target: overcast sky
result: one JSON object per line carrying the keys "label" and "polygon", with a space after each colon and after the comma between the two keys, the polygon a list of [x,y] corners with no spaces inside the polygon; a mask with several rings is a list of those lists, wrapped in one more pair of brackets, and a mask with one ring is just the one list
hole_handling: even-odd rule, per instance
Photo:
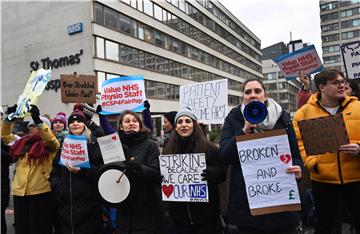
{"label": "overcast sky", "polygon": [[225,7],[257,36],[261,41],[261,49],[282,41],[287,44],[290,40],[290,32],[292,32],[292,40],[302,39],[304,43],[308,42],[315,45],[317,51],[321,59],[321,53],[322,55],[321,44],[320,15],[319,1],[315,0],[219,0]]}

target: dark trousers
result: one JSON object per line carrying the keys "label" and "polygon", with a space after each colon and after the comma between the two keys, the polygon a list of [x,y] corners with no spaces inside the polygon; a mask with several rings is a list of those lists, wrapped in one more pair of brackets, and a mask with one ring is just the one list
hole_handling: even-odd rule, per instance
{"label": "dark trousers", "polygon": [[52,201],[51,192],[36,195],[24,196],[14,196],[14,210],[15,226],[15,230],[16,234],[52,234],[52,220],[53,216],[52,211],[53,206]]}
{"label": "dark trousers", "polygon": [[216,221],[213,221],[215,222],[201,224],[193,225],[183,225],[175,224],[175,226],[176,234],[219,234],[220,232],[220,223]]}
{"label": "dark trousers", "polygon": [[317,220],[315,228],[315,234],[330,234],[337,224],[339,217],[338,213],[339,211],[338,207],[339,201],[343,200],[345,205],[348,209],[355,226],[356,233],[360,234],[360,182],[338,185],[333,184],[323,183],[312,181],[312,189],[314,197],[315,210],[316,214]]}
{"label": "dark trousers", "polygon": [[295,228],[285,229],[267,230],[257,230],[253,228],[239,227],[238,228],[237,232],[235,232],[233,233],[240,234],[296,234],[297,232]]}

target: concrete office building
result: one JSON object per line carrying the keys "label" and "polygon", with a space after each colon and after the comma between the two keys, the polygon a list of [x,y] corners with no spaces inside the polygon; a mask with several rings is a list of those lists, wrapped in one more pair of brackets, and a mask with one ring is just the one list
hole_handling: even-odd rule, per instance
{"label": "concrete office building", "polygon": [[278,66],[273,60],[274,59],[281,55],[289,53],[289,51],[294,51],[303,48],[309,45],[301,40],[295,40],[291,41],[286,45],[282,42],[277,43],[266,48],[262,49],[263,56],[262,63],[263,69],[264,83],[266,87],[268,96],[274,99],[281,105],[283,109],[287,111],[292,118],[297,109],[296,104],[296,100],[297,94],[301,87],[301,83],[297,80],[286,80],[283,75]]}
{"label": "concrete office building", "polygon": [[351,0],[331,1],[325,0],[327,1],[320,1],[319,4],[320,8],[321,28],[323,59],[324,66],[327,68],[333,67],[345,72],[341,52],[341,45],[360,40],[360,0]]}
{"label": "concrete office building", "polygon": [[[97,74],[99,85],[104,80],[123,75],[144,75],[147,96],[151,105],[151,111],[155,116],[179,108],[179,86],[185,84],[226,78],[229,82],[229,106],[239,105],[241,98],[240,85],[248,78],[262,78],[260,41],[251,31],[236,18],[218,1],[201,0],[197,1],[171,0],[166,1],[128,0],[127,1],[27,2],[2,2],[2,87],[1,96],[3,105],[13,105],[23,89],[32,69],[40,67],[52,68],[52,80],[38,102],[41,110],[53,116],[60,110],[70,114],[73,105],[61,103],[60,92],[56,87],[61,74]],[[62,62],[73,58],[72,63]]]}

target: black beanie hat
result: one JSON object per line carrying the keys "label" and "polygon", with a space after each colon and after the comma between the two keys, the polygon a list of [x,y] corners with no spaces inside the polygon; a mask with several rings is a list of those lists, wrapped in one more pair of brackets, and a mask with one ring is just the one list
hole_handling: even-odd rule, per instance
{"label": "black beanie hat", "polygon": [[83,112],[82,112],[78,110],[74,110],[76,111],[72,112],[68,119],[68,124],[69,124],[74,121],[76,120],[80,122],[82,122],[86,124],[87,120]]}
{"label": "black beanie hat", "polygon": [[172,111],[168,112],[164,114],[163,114],[169,121],[172,125],[174,127],[176,126],[175,121],[175,117],[177,113],[177,111]]}

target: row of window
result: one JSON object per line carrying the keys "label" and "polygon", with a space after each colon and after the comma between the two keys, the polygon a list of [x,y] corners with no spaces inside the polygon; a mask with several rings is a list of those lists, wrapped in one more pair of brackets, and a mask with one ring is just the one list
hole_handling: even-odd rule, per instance
{"label": "row of window", "polygon": [[[162,8],[156,4],[148,0],[120,0],[128,4],[132,7],[156,19],[178,31],[198,41],[203,44],[212,48],[222,53],[223,46],[219,41],[215,40],[197,28],[189,24],[175,15]],[[189,6],[183,10],[188,9],[186,13],[191,17],[195,19],[199,19],[199,22],[202,22],[204,26],[215,32],[217,34],[258,61],[261,61],[261,56],[255,51],[239,40],[233,36],[228,32],[206,16],[191,6],[187,3],[184,4]],[[214,41],[215,48],[211,46],[210,41]]]}
{"label": "row of window", "polygon": [[[153,71],[194,81],[199,82],[222,79],[226,79],[225,77],[214,74],[194,67],[179,63],[169,59],[156,55],[127,46],[106,39],[99,37],[95,37],[96,47],[96,57],[98,58],[110,60],[142,69]],[[241,84],[240,82],[232,80],[232,82],[229,82],[229,89],[235,90],[239,91],[239,88]]]}
{"label": "row of window", "polygon": [[[355,30],[353,31],[345,32],[341,33],[341,39],[345,40],[347,39],[351,39],[360,36],[360,30]],[[323,42],[327,42],[338,41],[339,39],[339,34],[330,34],[332,35],[322,36],[322,40]]]}
{"label": "row of window", "polygon": [[[326,3],[324,4],[320,4],[320,10],[323,11],[331,10],[339,7],[339,1],[335,1],[333,2]],[[360,3],[360,0],[341,0],[340,2],[340,6],[343,7],[349,6],[355,4]]]}
{"label": "row of window", "polygon": [[198,0],[196,1],[200,4],[205,8],[219,19],[236,32],[242,37],[254,46],[255,48],[260,49],[260,43],[259,43],[255,40],[242,28],[231,19],[220,9],[216,6],[209,0]]}
{"label": "row of window", "polygon": [[[344,10],[340,12],[340,18],[347,17],[360,14],[360,7],[356,7],[358,8],[353,8],[348,10]],[[321,22],[323,22],[337,19],[339,18],[339,14],[338,12],[335,12],[331,13],[319,16],[321,17]]]}
{"label": "row of window", "polygon": [[[229,42],[236,46],[240,43],[241,45],[241,49],[245,51],[250,55],[254,56],[252,55],[256,54],[254,50],[253,50],[249,47],[239,40],[225,29],[200,11],[188,2],[185,2],[185,0],[166,0],[184,12],[192,18],[201,24],[220,36],[220,37],[225,39]],[[180,7],[181,3],[184,7]],[[245,39],[244,36],[240,35],[241,36]]]}
{"label": "row of window", "polygon": [[[178,101],[179,99],[179,94],[180,86],[178,85],[160,82],[148,80],[145,79],[144,84],[145,82],[145,89],[146,97],[149,98],[159,99],[166,100],[171,100]],[[113,74],[100,71],[96,71],[99,82],[100,80],[100,86],[97,87],[101,87],[101,83],[105,80],[106,80],[121,76],[121,75],[117,74]],[[232,95],[228,95],[228,104],[232,106],[240,105],[241,99],[239,96]]]}
{"label": "row of window", "polygon": [[[341,28],[344,29],[359,26],[360,24],[360,19],[358,18],[359,19],[354,19],[341,22]],[[339,23],[332,23],[334,24],[330,24],[321,26],[321,29],[322,33],[332,31],[339,30]]]}
{"label": "row of window", "polygon": [[339,39],[339,34],[332,34],[330,35],[322,36],[322,41],[325,42],[338,41]]}
{"label": "row of window", "polygon": [[340,55],[333,55],[335,56],[331,56],[323,57],[324,64],[336,63],[341,61]]}
{"label": "row of window", "polygon": [[[177,53],[222,70],[229,73],[234,74],[231,72],[239,68],[214,56],[177,39],[156,29],[143,24],[111,9],[102,5],[95,3],[95,22],[102,25],[108,26],[116,30],[130,35],[139,39]],[[243,56],[231,50],[227,54],[235,53],[230,57],[236,58],[236,60],[244,65],[252,68],[252,69],[261,73],[261,67],[247,59]],[[247,71],[241,69],[243,73],[248,73]],[[248,74],[251,76],[251,73]]]}
{"label": "row of window", "polygon": [[331,45],[333,46],[328,46],[322,47],[323,53],[330,53],[340,51],[340,46],[338,45]]}

